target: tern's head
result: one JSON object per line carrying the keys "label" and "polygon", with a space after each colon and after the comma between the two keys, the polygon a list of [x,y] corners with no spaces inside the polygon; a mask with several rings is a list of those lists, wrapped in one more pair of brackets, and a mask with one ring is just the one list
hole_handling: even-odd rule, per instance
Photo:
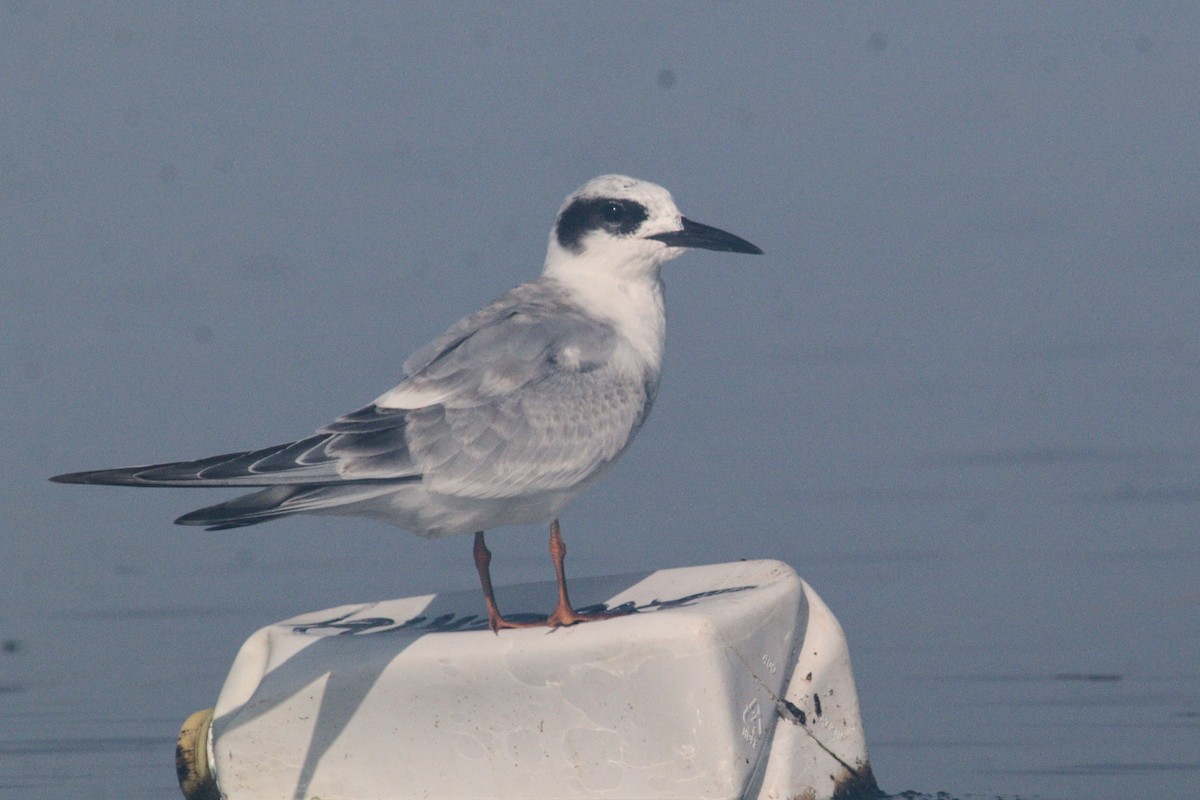
{"label": "tern's head", "polygon": [[682,254],[685,247],[742,253],[761,254],[761,250],[743,239],[718,229],[696,223],[683,217],[667,190],[655,184],[620,175],[604,175],[591,180],[567,198],[559,213],[550,237],[545,269],[546,273],[566,278],[573,272],[606,273],[616,277],[656,277],[663,263]]}

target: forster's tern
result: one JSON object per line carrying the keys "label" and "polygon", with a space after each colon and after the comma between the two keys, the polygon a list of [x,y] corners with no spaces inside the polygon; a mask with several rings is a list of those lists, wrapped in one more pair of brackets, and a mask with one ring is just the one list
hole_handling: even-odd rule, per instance
{"label": "forster's tern", "polygon": [[563,568],[565,551],[556,516],[568,501],[598,479],[624,451],[644,421],[656,396],[663,356],[665,319],[660,267],[688,247],[757,255],[763,251],[741,238],[683,217],[665,188],[625,176],[607,175],[592,179],[566,199],[552,229],[542,275],[456,323],[444,335],[416,351],[404,364],[404,380],[367,406],[342,417],[295,442],[190,461],[66,474],[51,479],[63,483],[174,487],[261,487],[258,491],[183,515],[175,522],[218,530],[250,525],[298,513],[356,515],[374,518],[428,537],[475,532],[474,553],[492,630],[524,625],[502,618],[493,596],[484,531],[499,526],[551,522],[550,548],[558,581],[558,605],[545,624],[557,627],[604,616],[578,614],[570,605]]}

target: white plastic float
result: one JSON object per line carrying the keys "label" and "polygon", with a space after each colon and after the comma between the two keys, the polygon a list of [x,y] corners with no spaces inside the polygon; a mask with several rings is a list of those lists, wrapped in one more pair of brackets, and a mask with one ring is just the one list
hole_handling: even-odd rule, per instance
{"label": "white plastic float", "polygon": [[[539,628],[487,631],[479,591],[430,595],[342,607],[292,618],[257,631],[241,648],[214,709],[192,715],[181,733],[178,752],[181,784],[190,800],[222,797],[228,800],[371,800],[379,798],[753,798],[777,800],[880,796],[871,773],[846,643],[841,628],[826,606],[789,566],[776,561],[750,561],[572,581],[572,595],[581,611],[591,604],[631,610],[628,616],[554,630]],[[555,597],[553,583],[500,588],[499,603],[507,610],[547,608]]]}

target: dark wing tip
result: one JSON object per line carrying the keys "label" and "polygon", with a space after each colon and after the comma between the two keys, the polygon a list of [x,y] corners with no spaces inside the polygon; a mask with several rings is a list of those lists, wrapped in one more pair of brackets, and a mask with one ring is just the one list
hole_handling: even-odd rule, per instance
{"label": "dark wing tip", "polygon": [[127,483],[129,479],[121,480],[120,476],[112,474],[118,471],[110,470],[101,470],[97,471],[90,471],[60,474],[48,478],[52,482],[63,484],[104,484]]}
{"label": "dark wing tip", "polygon": [[190,512],[174,520],[174,524],[185,526],[204,526],[204,531],[218,531],[246,527],[264,521],[260,519],[245,521],[232,520],[221,522],[212,517],[210,507]]}

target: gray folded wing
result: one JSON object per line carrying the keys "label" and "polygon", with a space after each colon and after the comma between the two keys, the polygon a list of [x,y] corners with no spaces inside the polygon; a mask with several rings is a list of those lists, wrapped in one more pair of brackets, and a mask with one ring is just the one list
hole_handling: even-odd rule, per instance
{"label": "gray folded wing", "polygon": [[312,481],[328,480],[336,476],[334,459],[330,457],[328,449],[332,436],[316,435],[297,441],[255,450],[230,453],[194,460],[64,474],[50,478],[54,482],[69,483],[171,487],[199,486],[208,487],[233,486],[261,486]]}
{"label": "gray folded wing", "polygon": [[639,427],[653,399],[658,374],[640,373],[613,362],[618,340],[613,328],[567,304],[551,285],[537,282],[521,286],[451,328],[445,335],[417,351],[406,363],[407,378],[371,405],[343,416],[300,441],[195,460],[59,475],[52,481],[140,486],[275,487],[184,516],[179,523],[233,527],[293,513],[326,509],[363,500],[417,481],[431,492],[459,497],[496,498],[570,489],[590,477],[619,454]]}
{"label": "gray folded wing", "polygon": [[[634,371],[613,359],[620,343],[613,327],[566,302],[553,283],[537,282],[520,287],[451,329],[442,338],[418,351],[406,364],[410,378],[377,400],[375,411],[356,412],[364,426],[376,426],[375,416],[390,407],[406,410],[406,438],[410,456],[418,466],[429,490],[454,496],[488,498],[569,489],[593,474],[620,453],[642,422],[652,400],[658,376],[646,370]],[[347,430],[347,416],[322,430]]]}

